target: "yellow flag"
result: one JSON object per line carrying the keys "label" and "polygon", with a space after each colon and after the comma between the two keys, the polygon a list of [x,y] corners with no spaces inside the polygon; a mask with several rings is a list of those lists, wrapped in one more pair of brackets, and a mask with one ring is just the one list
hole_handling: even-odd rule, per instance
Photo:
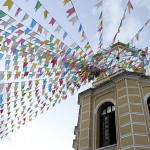
{"label": "yellow flag", "polygon": [[12,0],[6,0],[6,2],[2,5],[4,6],[8,6],[9,11],[10,10],[14,3]]}
{"label": "yellow flag", "polygon": [[44,18],[46,19],[48,15],[49,12],[46,10],[44,12]]}
{"label": "yellow flag", "polygon": [[49,40],[45,40],[44,43],[46,45],[50,44],[49,43]]}
{"label": "yellow flag", "polygon": [[120,33],[120,28],[118,28],[118,33]]}
{"label": "yellow flag", "polygon": [[3,39],[3,36],[0,36],[0,43]]}
{"label": "yellow flag", "polygon": [[14,86],[14,91],[17,91],[18,87],[19,86]]}
{"label": "yellow flag", "polygon": [[53,43],[56,44],[58,47],[60,40],[59,39],[55,39],[57,40]]}
{"label": "yellow flag", "polygon": [[87,50],[92,47],[90,45],[86,45],[85,49],[86,47],[86,51]]}
{"label": "yellow flag", "polygon": [[71,1],[69,0],[64,0],[64,5],[65,5],[69,2]]}
{"label": "yellow flag", "polygon": [[31,42],[28,42],[27,44],[30,48],[33,44]]}
{"label": "yellow flag", "polygon": [[33,63],[32,66],[32,68],[36,68],[37,64],[38,63]]}
{"label": "yellow flag", "polygon": [[24,62],[28,62],[28,58],[26,58],[25,57]]}
{"label": "yellow flag", "polygon": [[82,55],[84,51],[83,50],[79,52],[80,57]]}
{"label": "yellow flag", "polygon": [[50,71],[50,68],[45,68],[45,71],[48,72]]}

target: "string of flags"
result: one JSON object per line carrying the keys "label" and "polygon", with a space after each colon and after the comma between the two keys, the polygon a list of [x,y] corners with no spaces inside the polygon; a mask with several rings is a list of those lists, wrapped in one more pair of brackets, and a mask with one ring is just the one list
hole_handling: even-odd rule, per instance
{"label": "string of flags", "polygon": [[130,0],[129,0],[126,7],[124,12],[123,15],[122,19],[121,20],[117,31],[114,37],[111,45],[113,45],[114,44],[117,37],[120,32],[121,28],[123,24],[123,20],[124,21],[126,17],[126,12],[128,8],[129,15],[132,9],[133,11],[133,6]]}
{"label": "string of flags", "polygon": [[94,53],[88,39],[87,38],[87,37],[83,28],[83,26],[80,21],[74,6],[72,1],[70,0],[64,0],[64,5],[69,4],[70,4],[71,9],[70,7],[66,12],[67,14],[67,18],[71,18],[69,20],[72,24],[73,25],[78,22],[79,24],[78,32],[81,33],[81,42],[84,42],[85,40],[85,44],[86,43],[84,47],[86,50],[89,56],[92,54],[93,56],[94,54]]}
{"label": "string of flags", "polygon": [[[78,32],[81,33],[82,41],[86,43],[83,50],[72,38],[74,43],[70,46],[63,41],[68,37],[71,38],[64,28],[63,28],[43,5],[39,0],[36,3],[34,9],[36,14],[41,9],[45,20],[50,19],[49,25],[52,27],[56,26],[55,31],[59,33],[63,30],[62,41],[58,38],[40,24],[19,6],[15,4],[13,0],[6,0],[2,6],[7,7],[9,12],[11,12],[13,6],[16,12],[11,16],[2,10],[0,10],[0,89],[0,138],[2,139],[10,133],[24,125],[29,121],[53,107],[58,103],[67,99],[69,92],[72,96],[76,90],[79,90],[81,86],[94,80],[98,80],[107,76],[108,76],[121,69],[127,69],[131,71],[143,72],[144,68],[149,66],[150,58],[150,54],[147,46],[145,49],[136,51],[130,50],[130,46],[121,44],[114,45],[107,50],[103,50],[103,0],[99,0],[96,4],[96,9],[100,11],[98,31],[99,37],[99,51],[95,55],[86,36],[85,32],[77,14],[74,6],[71,0],[63,0],[64,5],[68,5],[69,8],[66,12],[73,25],[77,22],[79,23],[79,27]],[[129,14],[133,8],[133,7],[129,0],[119,27],[113,42],[114,43],[122,25],[128,7]],[[141,32],[149,23],[150,19],[148,19],[144,26],[139,30],[138,35],[133,38],[133,40],[137,38]],[[23,18],[19,22],[17,17],[22,14]],[[28,24],[24,24],[25,20]]]}
{"label": "string of flags", "polygon": [[149,23],[150,22],[150,18],[149,18],[142,27],[141,29],[140,27],[140,29],[135,35],[129,43],[132,47],[133,45],[133,44],[135,40],[138,41],[139,39],[140,34],[143,30]]}
{"label": "string of flags", "polygon": [[98,52],[101,52],[103,48],[103,0],[100,0],[96,5],[96,9],[100,9],[101,8],[100,14],[99,17],[99,24],[98,29],[99,39],[98,48]]}

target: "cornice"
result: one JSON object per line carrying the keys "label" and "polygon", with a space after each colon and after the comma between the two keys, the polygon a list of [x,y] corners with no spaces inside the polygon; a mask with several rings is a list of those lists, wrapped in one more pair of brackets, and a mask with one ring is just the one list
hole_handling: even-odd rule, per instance
{"label": "cornice", "polygon": [[92,95],[92,90],[94,89],[90,88],[86,90],[80,93],[79,92],[78,99],[78,105],[81,105],[81,100]]}
{"label": "cornice", "polygon": [[117,72],[112,75],[105,78],[96,82],[94,82],[92,88],[90,88],[82,92],[78,95],[78,102],[79,106],[81,104],[81,100],[87,97],[92,96],[109,89],[113,87],[115,87],[116,84],[121,81],[125,79],[131,79],[138,80],[140,82],[150,83],[150,76],[146,76],[142,74],[144,73],[131,72],[124,70],[120,70],[122,71]]}

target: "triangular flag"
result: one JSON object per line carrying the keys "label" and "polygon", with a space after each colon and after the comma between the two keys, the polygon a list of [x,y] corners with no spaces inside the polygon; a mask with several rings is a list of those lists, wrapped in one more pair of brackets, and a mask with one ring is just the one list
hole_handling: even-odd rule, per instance
{"label": "triangular flag", "polygon": [[99,8],[103,5],[103,0],[100,1],[95,5],[97,10]]}
{"label": "triangular flag", "polygon": [[11,9],[14,3],[12,0],[6,0],[6,1],[3,5],[3,6],[7,6],[9,10]]}
{"label": "triangular flag", "polygon": [[49,12],[46,10],[44,12],[44,18],[46,19],[48,15]]}
{"label": "triangular flag", "polygon": [[5,26],[4,27],[4,30],[9,24],[9,23],[4,21],[0,24],[1,25]]}
{"label": "triangular flag", "polygon": [[4,13],[1,9],[0,11],[0,18],[4,17],[5,15],[6,17],[6,13]]}
{"label": "triangular flag", "polygon": [[48,36],[46,35],[50,32],[49,31],[45,29],[44,32],[45,36]]}
{"label": "triangular flag", "polygon": [[63,40],[66,38],[67,34],[67,32],[65,31],[63,36]]}
{"label": "triangular flag", "polygon": [[16,20],[10,17],[8,21],[6,21],[10,24],[14,23]]}
{"label": "triangular flag", "polygon": [[21,21],[21,22],[29,18],[29,15],[26,13]]}
{"label": "triangular flag", "polygon": [[68,21],[71,21],[72,23],[73,26],[78,20],[78,18],[79,17],[75,16]]}
{"label": "triangular flag", "polygon": [[17,15],[23,10],[20,8],[18,8],[15,14],[15,16],[19,16]]}
{"label": "triangular flag", "polygon": [[82,28],[82,27],[81,23],[78,30],[78,32],[81,32]]}
{"label": "triangular flag", "polygon": [[129,0],[127,5],[128,7],[129,13],[130,15],[131,8],[133,11],[133,7],[130,1],[131,0]]}
{"label": "triangular flag", "polygon": [[53,26],[56,21],[53,17],[52,18],[49,24],[51,24]]}
{"label": "triangular flag", "polygon": [[37,23],[32,17],[32,21],[30,27],[33,28]]}
{"label": "triangular flag", "polygon": [[54,38],[54,35],[51,34],[50,39],[50,44]]}
{"label": "triangular flag", "polygon": [[37,32],[41,34],[42,32],[43,27],[39,24]]}
{"label": "triangular flag", "polygon": [[65,5],[69,2],[71,1],[69,0],[64,0],[64,5]]}
{"label": "triangular flag", "polygon": [[55,33],[57,30],[58,34],[62,28],[60,25],[58,25],[55,30]]}
{"label": "triangular flag", "polygon": [[101,11],[99,18],[100,21],[102,18],[103,13]]}
{"label": "triangular flag", "polygon": [[35,7],[36,12],[41,6],[42,6],[42,5],[38,0]]}
{"label": "triangular flag", "polygon": [[150,19],[148,19],[145,24],[145,27],[150,21]]}
{"label": "triangular flag", "polygon": [[25,35],[27,35],[31,30],[28,28],[26,28],[24,32],[25,32]]}
{"label": "triangular flag", "polygon": [[75,14],[75,10],[73,6],[72,8],[71,8],[65,12],[69,13],[68,14],[67,18],[73,14],[74,12]]}

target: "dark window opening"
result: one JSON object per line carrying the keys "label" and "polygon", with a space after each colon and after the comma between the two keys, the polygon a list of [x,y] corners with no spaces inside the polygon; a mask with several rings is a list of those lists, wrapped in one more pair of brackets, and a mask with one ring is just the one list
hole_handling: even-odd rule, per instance
{"label": "dark window opening", "polygon": [[148,109],[150,115],[150,96],[147,101]]}
{"label": "dark window opening", "polygon": [[112,105],[107,105],[107,107],[106,107],[101,111],[100,116],[100,147],[108,146],[109,145],[116,144],[116,132],[115,117],[115,107]]}

